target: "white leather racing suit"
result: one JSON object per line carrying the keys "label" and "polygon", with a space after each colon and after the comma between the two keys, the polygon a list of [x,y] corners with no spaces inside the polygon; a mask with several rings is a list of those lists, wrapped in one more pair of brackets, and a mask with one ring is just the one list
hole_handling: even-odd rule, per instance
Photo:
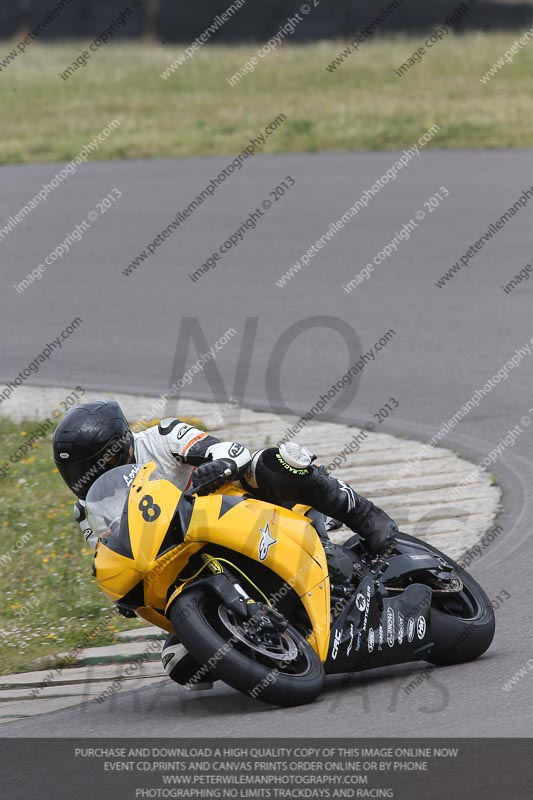
{"label": "white leather racing suit", "polygon": [[[251,460],[251,456],[247,448],[236,442],[223,442],[189,424],[174,418],[168,418],[155,425],[139,433],[134,433],[134,462],[140,464],[155,462],[162,475],[173,482],[183,491],[190,488],[193,473],[197,466],[211,460],[229,458],[235,463],[240,472],[244,470]],[[97,537],[93,533],[86,519],[84,501],[78,500],[75,507],[75,516],[87,542],[96,547]]]}

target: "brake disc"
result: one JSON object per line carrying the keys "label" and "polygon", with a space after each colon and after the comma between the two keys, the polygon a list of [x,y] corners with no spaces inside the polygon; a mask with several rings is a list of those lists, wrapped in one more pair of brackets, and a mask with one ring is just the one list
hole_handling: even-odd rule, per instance
{"label": "brake disc", "polygon": [[[221,605],[218,610],[219,616],[224,625],[233,635],[237,639],[248,647],[265,656],[272,659],[287,662],[295,660],[298,656],[298,647],[289,635],[285,633],[280,633],[274,630],[273,631],[277,639],[276,645],[270,645],[265,641],[252,640],[247,636],[242,623],[236,624],[229,616],[228,610],[225,606]],[[250,625],[250,621],[244,624]]]}

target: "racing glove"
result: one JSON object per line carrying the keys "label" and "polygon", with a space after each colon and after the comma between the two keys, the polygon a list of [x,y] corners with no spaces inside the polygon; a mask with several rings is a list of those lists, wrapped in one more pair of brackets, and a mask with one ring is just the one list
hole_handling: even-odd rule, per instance
{"label": "racing glove", "polygon": [[[191,492],[196,493],[200,496],[207,495],[221,487],[230,481],[235,480],[239,474],[239,470],[234,460],[224,458],[210,461],[197,467],[192,476]],[[209,486],[204,488],[197,488],[207,481],[211,482]],[[232,471],[230,476],[225,474],[228,469]]]}

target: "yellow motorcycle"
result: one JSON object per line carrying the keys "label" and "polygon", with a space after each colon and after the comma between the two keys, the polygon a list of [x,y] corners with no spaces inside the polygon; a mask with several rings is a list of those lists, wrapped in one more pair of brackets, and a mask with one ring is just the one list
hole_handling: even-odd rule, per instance
{"label": "yellow motorcycle", "polygon": [[312,702],[323,689],[326,673],[350,672],[422,659],[437,664],[453,664],[478,658],[490,645],[494,635],[494,614],[488,597],[468,573],[434,548],[402,532],[384,555],[372,557],[356,534],[341,547],[328,542],[322,516],[307,506],[283,507],[256,500],[233,483],[201,498],[182,491],[158,473],[155,463],[114,468],[98,479],[87,494],[88,521],[99,538],[93,570],[97,583],[109,599],[164,630],[175,633],[200,666],[191,683],[213,675],[245,694],[273,705],[289,706]]}

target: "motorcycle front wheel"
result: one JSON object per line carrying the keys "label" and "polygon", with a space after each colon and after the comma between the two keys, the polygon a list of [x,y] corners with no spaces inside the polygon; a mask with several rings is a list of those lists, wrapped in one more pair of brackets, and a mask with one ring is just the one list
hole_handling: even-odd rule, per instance
{"label": "motorcycle front wheel", "polygon": [[199,679],[209,671],[235,689],[265,703],[285,707],[307,704],[315,700],[322,690],[325,682],[325,672],[319,657],[305,638],[289,625],[282,634],[257,635],[256,630],[251,637],[241,620],[236,619],[219,598],[203,588],[192,587],[174,603],[170,611],[170,618],[179,639],[200,665]]}

